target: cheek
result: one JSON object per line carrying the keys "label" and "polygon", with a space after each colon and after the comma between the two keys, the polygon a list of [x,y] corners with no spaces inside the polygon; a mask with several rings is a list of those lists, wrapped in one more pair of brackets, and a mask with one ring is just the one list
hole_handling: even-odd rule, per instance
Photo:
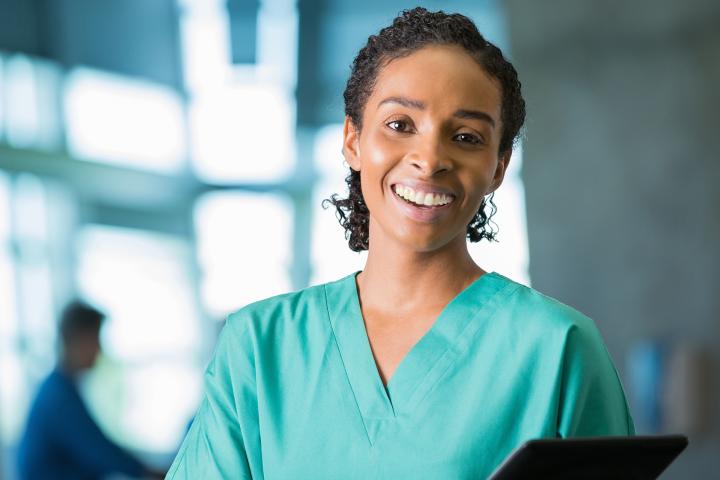
{"label": "cheek", "polygon": [[466,163],[466,167],[463,172],[462,181],[465,185],[468,192],[471,197],[478,197],[478,203],[480,198],[484,197],[492,185],[495,171],[495,167],[497,163],[494,159],[486,157],[480,157]]}
{"label": "cheek", "polygon": [[390,140],[380,132],[375,131],[366,136],[364,144],[361,147],[361,155],[363,168],[372,169],[375,175],[389,171],[403,157],[404,153],[403,147],[400,142]]}
{"label": "cheek", "polygon": [[381,202],[384,195],[383,190],[382,176],[380,176],[377,172],[370,168],[363,168],[360,173],[361,175],[361,190],[366,204],[371,213],[374,209],[374,206]]}
{"label": "cheek", "polygon": [[385,186],[385,181],[387,176],[396,166],[399,158],[402,158],[402,154],[398,152],[396,145],[394,148],[386,142],[368,142],[361,151],[361,168],[360,170],[363,194],[369,202],[368,197],[380,195]]}
{"label": "cheek", "polygon": [[491,179],[485,175],[472,174],[460,181],[464,184],[465,196],[463,201],[465,210],[472,211],[472,216],[479,209],[483,199],[491,183]]}

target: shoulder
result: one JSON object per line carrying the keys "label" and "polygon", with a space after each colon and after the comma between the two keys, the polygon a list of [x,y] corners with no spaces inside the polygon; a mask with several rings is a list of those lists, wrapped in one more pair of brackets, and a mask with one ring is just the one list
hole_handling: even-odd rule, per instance
{"label": "shoulder", "polygon": [[325,299],[323,285],[317,285],[293,292],[278,295],[249,304],[230,314],[227,319],[227,326],[239,334],[249,331],[260,332],[272,327],[278,323],[286,323],[301,322],[305,320],[309,310],[321,309],[324,305]]}
{"label": "shoulder", "polygon": [[69,395],[76,391],[76,387],[73,379],[69,376],[56,368],[48,374],[48,376],[43,380],[38,389],[38,398],[51,398],[64,397]]}
{"label": "shoulder", "polygon": [[531,338],[544,345],[552,345],[553,349],[562,352],[565,362],[572,362],[585,365],[584,369],[608,366],[609,355],[603,337],[594,320],[572,307],[529,287],[520,284],[508,298],[509,308],[513,310],[513,326],[526,339]]}
{"label": "shoulder", "polygon": [[605,376],[616,381],[616,374],[602,336],[594,321],[576,309],[558,300],[541,293],[534,289],[514,282],[503,277],[504,281],[518,286],[504,299],[506,303],[503,310],[507,313],[506,320],[508,336],[518,343],[529,345],[536,351],[552,352],[553,356],[560,355],[561,361],[566,367],[562,370],[565,376],[575,375],[585,378]]}
{"label": "shoulder", "polygon": [[296,291],[275,296],[249,304],[229,315],[217,341],[214,354],[208,369],[209,375],[214,375],[216,371],[231,368],[239,372],[249,373],[258,368],[258,363],[273,363],[282,362],[308,351],[321,351],[321,345],[325,344],[331,332],[326,299],[325,287],[331,284],[322,284]]}
{"label": "shoulder", "polygon": [[290,334],[295,335],[312,330],[323,329],[329,325],[327,295],[332,289],[347,285],[350,277],[348,276],[333,282],[311,286],[294,292],[286,293],[251,303],[232,313],[228,316],[225,330],[235,336],[242,337],[249,337],[255,339],[270,338],[277,339],[278,335]]}
{"label": "shoulder", "polygon": [[31,419],[35,419],[43,423],[49,422],[51,418],[56,417],[57,410],[75,402],[78,397],[73,380],[61,372],[57,368],[49,373],[47,377],[40,383],[36,391],[29,415]]}
{"label": "shoulder", "polygon": [[536,329],[541,332],[554,332],[564,336],[575,330],[586,332],[596,332],[597,328],[593,320],[578,310],[556,299],[542,293],[535,289],[513,281],[498,274],[494,274],[502,281],[515,288],[508,289],[510,292],[504,300],[504,309],[514,321],[520,323],[523,329]]}

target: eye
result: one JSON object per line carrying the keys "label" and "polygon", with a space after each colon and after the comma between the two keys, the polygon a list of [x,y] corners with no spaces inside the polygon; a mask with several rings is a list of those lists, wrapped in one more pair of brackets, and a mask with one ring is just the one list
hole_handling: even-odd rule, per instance
{"label": "eye", "polygon": [[459,133],[452,138],[459,143],[464,143],[472,145],[476,145],[483,144],[484,140],[480,137],[476,135],[469,133]]}
{"label": "eye", "polygon": [[393,120],[386,123],[386,126],[392,130],[403,133],[408,133],[412,130],[410,125],[408,121],[402,120]]}

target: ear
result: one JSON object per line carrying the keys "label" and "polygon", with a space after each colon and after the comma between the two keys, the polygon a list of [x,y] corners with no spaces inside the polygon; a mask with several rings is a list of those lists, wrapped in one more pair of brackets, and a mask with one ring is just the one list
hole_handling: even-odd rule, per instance
{"label": "ear", "polygon": [[508,150],[500,155],[490,190],[489,189],[488,194],[493,192],[499,188],[502,183],[509,164],[512,153],[512,149],[508,149]]}
{"label": "ear", "polygon": [[342,152],[345,160],[352,169],[356,171],[360,171],[361,164],[360,160],[359,131],[348,115],[345,118],[343,130],[343,143]]}

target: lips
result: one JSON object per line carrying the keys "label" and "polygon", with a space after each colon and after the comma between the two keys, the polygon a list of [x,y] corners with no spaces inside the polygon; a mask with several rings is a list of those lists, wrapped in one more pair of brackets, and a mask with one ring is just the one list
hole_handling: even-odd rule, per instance
{"label": "lips", "polygon": [[393,193],[393,197],[398,206],[407,216],[416,221],[426,223],[431,223],[437,221],[446,214],[456,198],[454,194],[444,187],[437,187],[425,184],[413,183],[397,183],[390,186]]}
{"label": "lips", "polygon": [[444,206],[450,203],[454,200],[455,196],[445,189],[439,189],[431,186],[414,184],[414,186],[402,183],[397,183],[392,185],[392,189],[396,195],[408,202],[417,206],[434,207]]}

